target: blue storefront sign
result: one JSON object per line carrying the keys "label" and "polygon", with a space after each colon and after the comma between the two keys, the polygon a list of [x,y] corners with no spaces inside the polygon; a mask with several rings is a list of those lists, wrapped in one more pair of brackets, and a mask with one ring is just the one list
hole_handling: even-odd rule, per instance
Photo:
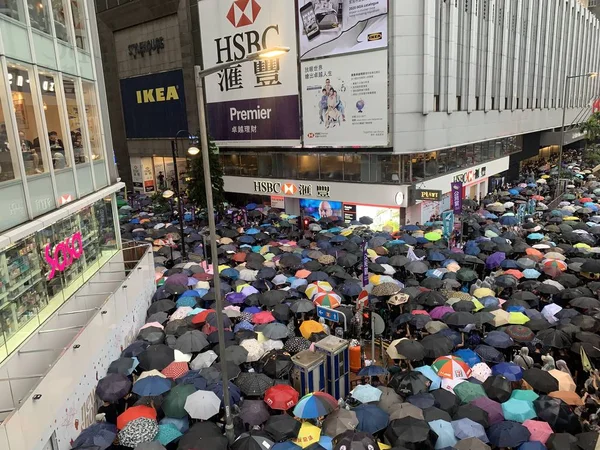
{"label": "blue storefront sign", "polygon": [[123,111],[127,138],[166,138],[175,137],[178,131],[188,129],[182,69],[142,76],[122,79],[120,80]]}

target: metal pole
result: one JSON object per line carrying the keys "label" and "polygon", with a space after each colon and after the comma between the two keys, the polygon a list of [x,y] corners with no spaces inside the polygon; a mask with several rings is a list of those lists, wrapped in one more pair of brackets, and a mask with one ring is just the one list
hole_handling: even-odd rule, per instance
{"label": "metal pole", "polygon": [[[216,227],[215,220],[211,178],[209,162],[209,151],[203,88],[203,80],[200,67],[195,65],[195,72],[197,103],[200,129],[200,135],[207,206],[211,249],[215,297],[219,345],[219,352],[222,362],[225,362],[223,358],[225,354],[225,344],[223,320],[223,303],[219,273],[218,273]],[[230,442],[233,442],[233,427],[228,383],[227,364],[221,364],[221,370],[223,386],[223,401],[225,412],[225,433]]]}
{"label": "metal pole", "polygon": [[372,336],[371,343],[371,365],[375,365],[374,364],[376,360],[375,349],[375,332],[374,307],[373,305],[371,312],[371,332]]}
{"label": "metal pole", "polygon": [[565,133],[566,111],[566,106],[568,95],[568,89],[570,77],[566,76],[564,81],[563,92],[563,103],[562,105],[563,109],[561,130],[560,141],[560,145],[558,167],[558,180],[556,189],[555,193],[555,197],[559,197],[561,190],[562,161]]}
{"label": "metal pole", "polygon": [[177,145],[176,139],[171,141],[172,153],[174,165],[176,194],[178,201],[179,225],[180,230],[181,248],[182,259],[185,260],[187,259],[187,254],[185,246],[184,235],[184,213],[180,187],[179,184],[179,178],[177,164]]}

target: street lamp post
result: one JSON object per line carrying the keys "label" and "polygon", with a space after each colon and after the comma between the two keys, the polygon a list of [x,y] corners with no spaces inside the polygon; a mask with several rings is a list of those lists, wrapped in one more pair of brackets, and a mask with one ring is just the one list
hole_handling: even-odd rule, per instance
{"label": "street lamp post", "polygon": [[[219,345],[219,355],[225,355],[225,345],[223,321],[223,303],[220,280],[218,271],[216,229],[209,158],[208,133],[204,100],[203,79],[208,76],[226,69],[232,66],[259,59],[267,59],[277,57],[290,51],[289,47],[275,47],[246,55],[246,58],[219,65],[203,70],[199,66],[195,66],[195,75],[197,102],[200,131],[200,138],[203,166],[209,227],[215,297]],[[233,422],[232,422],[227,370],[226,364],[221,364],[221,369],[223,388],[223,401],[225,412],[225,432],[229,440],[233,442]]]}
{"label": "street lamp post", "polygon": [[557,186],[555,192],[555,198],[559,196],[561,191],[560,187],[562,171],[562,160],[564,145],[565,136],[566,114],[568,97],[569,81],[573,79],[580,78],[593,78],[597,76],[597,72],[589,72],[589,73],[577,75],[567,75],[564,81],[563,90],[562,109],[563,107],[562,115],[562,119],[560,141],[560,145],[558,167],[558,175]]}

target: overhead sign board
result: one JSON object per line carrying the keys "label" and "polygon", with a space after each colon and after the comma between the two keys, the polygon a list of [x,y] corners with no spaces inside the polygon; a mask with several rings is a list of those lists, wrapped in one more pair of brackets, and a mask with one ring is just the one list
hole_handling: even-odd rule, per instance
{"label": "overhead sign board", "polygon": [[414,200],[427,201],[440,201],[442,194],[441,190],[418,189],[415,189]]}

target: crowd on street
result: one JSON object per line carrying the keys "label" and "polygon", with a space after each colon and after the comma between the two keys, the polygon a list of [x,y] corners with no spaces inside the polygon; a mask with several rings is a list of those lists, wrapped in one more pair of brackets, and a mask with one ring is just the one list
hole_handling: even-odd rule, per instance
{"label": "crowd on street", "polygon": [[[139,334],[98,382],[96,393],[100,403],[96,424],[82,431],[72,449],[201,450],[314,450],[437,449],[480,450],[515,448],[522,450],[595,450],[600,444],[600,183],[575,151],[564,156],[562,176],[570,181],[557,197],[558,168],[554,159],[523,167],[521,179],[498,188],[480,200],[463,199],[463,213],[456,216],[458,227],[449,234],[438,217],[421,225],[404,225],[399,232],[372,229],[369,216],[348,224],[334,216],[311,222],[305,230],[302,219],[262,205],[230,206],[217,217],[218,255],[210,255],[207,232],[201,219],[185,220],[184,236],[168,214],[156,213],[151,199],[142,197],[120,209],[122,238],[153,244],[157,288]],[[298,353],[319,351],[318,343],[330,335],[346,340],[352,350],[358,346],[363,357],[351,376],[351,389],[338,397],[328,390],[300,393],[293,378]],[[318,306],[345,316],[348,326],[319,317]],[[378,339],[374,354],[366,351],[372,339]],[[224,429],[229,413],[234,428]],[[384,325],[373,334],[375,320]],[[229,390],[229,402],[224,401],[224,387]],[[215,308],[222,302],[222,314]]]}

